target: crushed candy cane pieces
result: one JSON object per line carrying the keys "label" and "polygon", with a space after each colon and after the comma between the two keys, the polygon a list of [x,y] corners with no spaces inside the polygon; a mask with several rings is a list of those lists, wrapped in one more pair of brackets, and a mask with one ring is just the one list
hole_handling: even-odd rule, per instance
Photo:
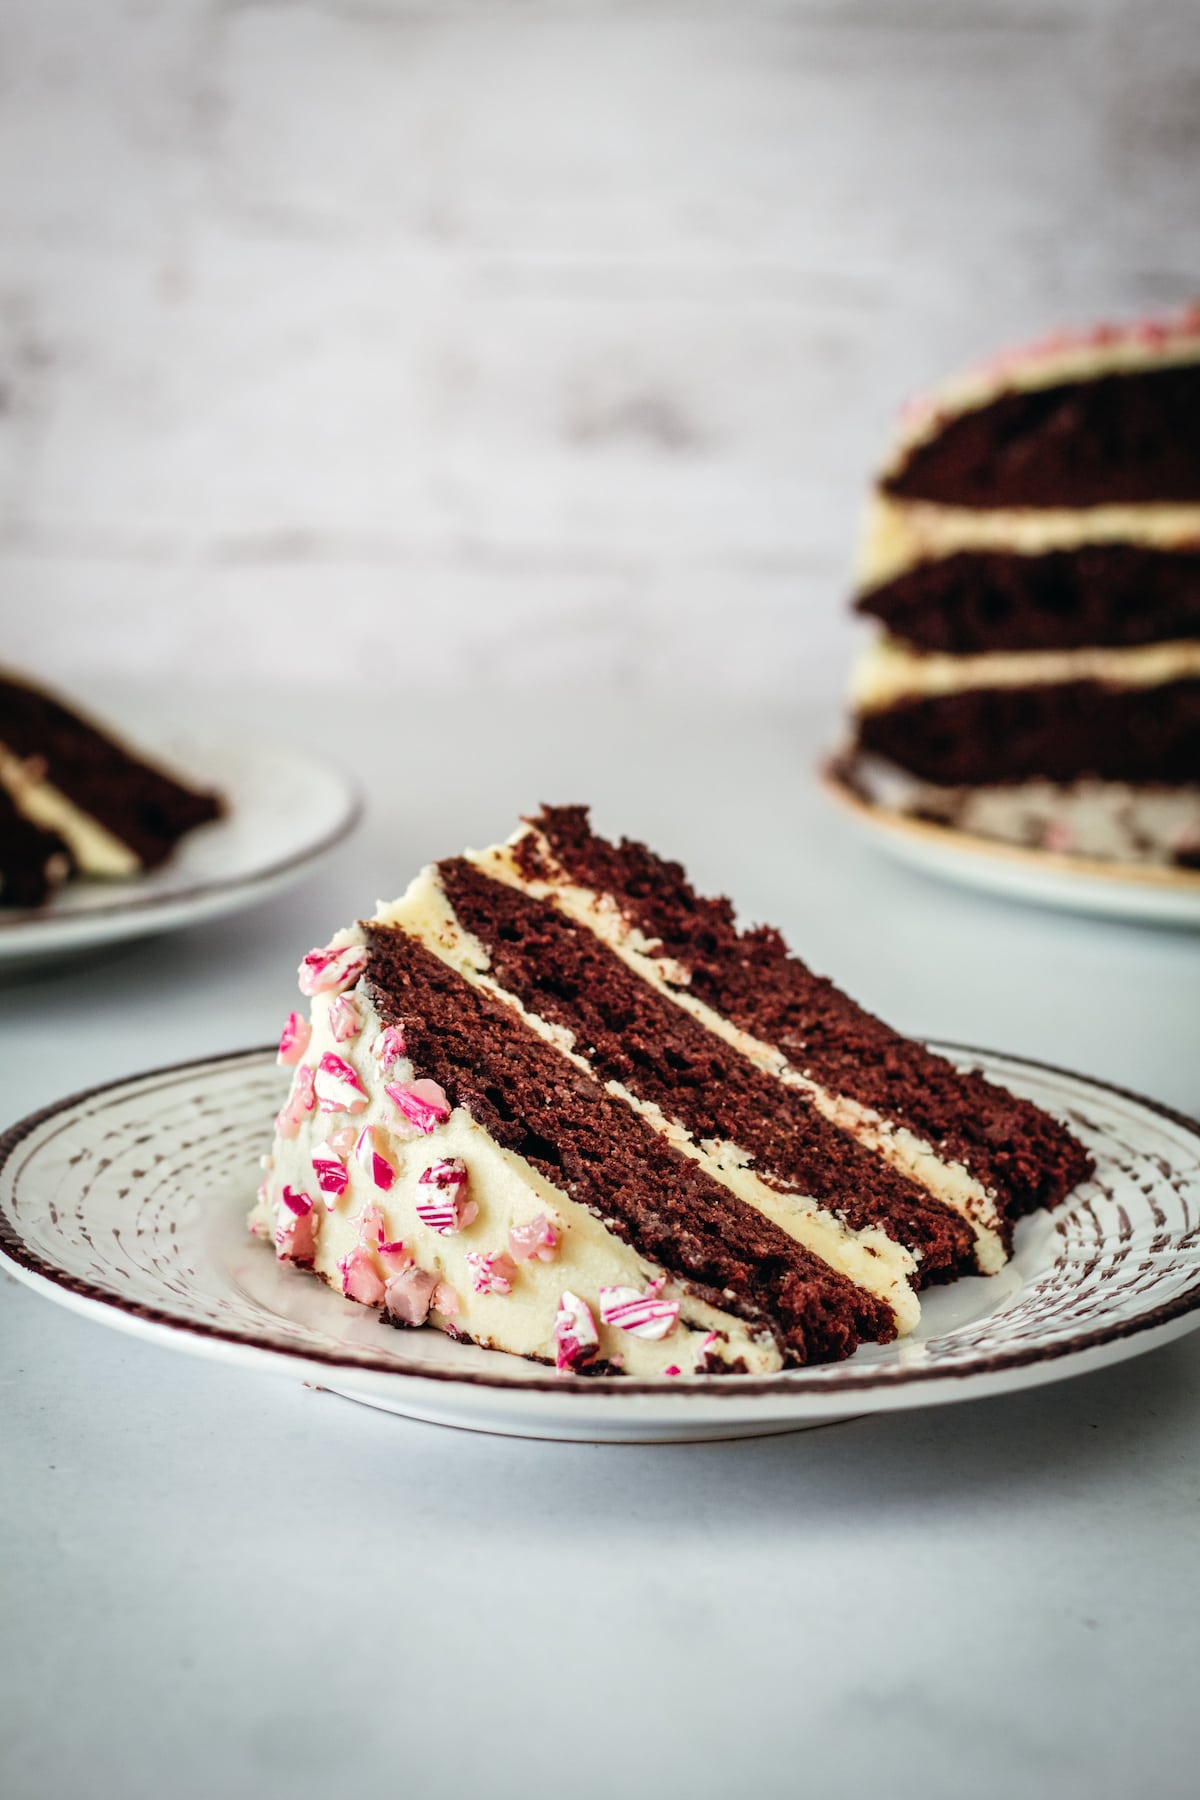
{"label": "crushed candy cane pieces", "polygon": [[362,1304],[378,1306],[384,1302],[385,1284],[377,1269],[373,1258],[368,1251],[359,1246],[339,1261],[337,1266],[341,1276],[343,1293]]}
{"label": "crushed candy cane pieces", "polygon": [[516,1266],[511,1257],[502,1252],[495,1253],[467,1252],[466,1260],[472,1276],[474,1289],[477,1293],[504,1296],[511,1295],[513,1279],[516,1275]]}
{"label": "crushed candy cane pieces", "polygon": [[316,1248],[316,1212],[311,1197],[286,1185],[281,1190],[280,1201],[273,1235],[277,1254],[280,1259],[309,1264],[314,1259]]}
{"label": "crushed candy cane pieces", "polygon": [[376,1127],[364,1126],[356,1139],[353,1152],[356,1159],[370,1177],[376,1188],[386,1192],[394,1185],[397,1173],[396,1165],[387,1152],[385,1134]]}
{"label": "crushed candy cane pieces", "polygon": [[280,1065],[294,1066],[302,1060],[311,1038],[311,1023],[302,1015],[292,1010],[287,1017],[281,1036],[276,1060]]}
{"label": "crushed candy cane pieces", "polygon": [[336,1111],[359,1112],[367,1105],[368,1097],[351,1065],[333,1052],[326,1052],[322,1057],[315,1076],[315,1095],[321,1110],[331,1112]]}
{"label": "crushed candy cane pieces", "polygon": [[353,999],[344,994],[335,997],[330,1004],[328,1014],[328,1022],[335,1041],[345,1042],[357,1035],[362,1030],[362,1022],[359,1010]]}
{"label": "crushed candy cane pieces", "polygon": [[407,1053],[406,1041],[402,1030],[395,1026],[387,1026],[375,1039],[371,1047],[372,1054],[385,1072],[394,1063],[404,1058]]}
{"label": "crushed candy cane pieces", "polygon": [[445,1236],[450,1235],[466,1228],[478,1215],[478,1205],[467,1198],[468,1174],[464,1159],[455,1157],[440,1160],[430,1165],[420,1176],[417,1186],[416,1211],[423,1224]]}
{"label": "crushed candy cane pieces", "polygon": [[420,1326],[424,1324],[436,1293],[441,1285],[437,1275],[411,1265],[390,1278],[386,1283],[384,1303],[389,1316],[397,1323],[410,1326]]}
{"label": "crushed candy cane pieces", "polygon": [[308,997],[312,997],[320,993],[344,990],[360,976],[367,963],[367,952],[365,946],[352,944],[336,948],[329,946],[312,950],[303,960],[298,969],[300,992]]}
{"label": "crushed candy cane pieces", "polygon": [[600,1314],[603,1322],[645,1339],[658,1340],[666,1337],[675,1329],[680,1311],[679,1303],[666,1301],[658,1297],[660,1283],[652,1282],[644,1294],[628,1286],[600,1287]]}
{"label": "crushed candy cane pieces", "polygon": [[423,1078],[410,1083],[393,1083],[385,1085],[385,1092],[411,1126],[422,1135],[427,1135],[449,1118],[451,1109],[445,1092],[436,1082]]}
{"label": "crushed candy cane pieces", "polygon": [[349,1178],[344,1162],[330,1141],[324,1141],[312,1148],[311,1159],[318,1186],[328,1198],[327,1205],[330,1209],[347,1187]]}
{"label": "crushed candy cane pieces", "polygon": [[561,1295],[554,1327],[557,1368],[561,1371],[569,1371],[592,1360],[599,1345],[599,1337],[593,1316],[587,1303],[567,1289]]}
{"label": "crushed candy cane pieces", "polygon": [[518,1262],[534,1259],[549,1262],[555,1258],[558,1248],[558,1238],[545,1214],[540,1214],[523,1225],[516,1225],[511,1228],[508,1235],[510,1254]]}

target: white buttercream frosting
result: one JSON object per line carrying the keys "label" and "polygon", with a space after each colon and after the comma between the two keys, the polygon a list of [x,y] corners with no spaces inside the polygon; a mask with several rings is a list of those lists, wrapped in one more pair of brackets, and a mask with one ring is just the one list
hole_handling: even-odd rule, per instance
{"label": "white buttercream frosting", "polygon": [[850,697],[859,713],[882,710],[904,700],[936,697],[974,689],[1044,686],[1078,682],[1093,682],[1126,688],[1143,688],[1200,677],[1200,640],[1183,640],[1117,647],[1089,647],[1065,650],[1009,651],[964,655],[920,651],[884,637],[870,644],[862,653],[852,675]]}

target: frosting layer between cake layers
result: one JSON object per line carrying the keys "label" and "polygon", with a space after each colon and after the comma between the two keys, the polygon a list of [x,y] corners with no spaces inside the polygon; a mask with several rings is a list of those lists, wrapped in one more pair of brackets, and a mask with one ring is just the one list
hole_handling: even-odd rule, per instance
{"label": "frosting layer between cake layers", "polygon": [[[579,809],[549,810],[508,844],[426,869],[403,896],[308,960],[303,978],[313,993],[311,1022],[292,1015],[280,1054],[297,1068],[291,1097],[281,1113],[253,1227],[352,1297],[384,1308],[398,1323],[432,1323],[477,1342],[573,1367],[664,1374],[723,1368],[764,1370],[834,1358],[913,1328],[921,1283],[1003,1263],[1017,1212],[1059,1197],[1088,1166],[1077,1144],[1043,1115],[930,1057],[930,1068],[984,1135],[958,1159],[895,1106],[885,1110],[792,1064],[782,1052],[692,991],[695,973],[653,941],[628,894],[589,882],[599,870],[568,866],[572,851],[618,858],[629,849],[593,838]],[[675,872],[646,853],[669,909]],[[1011,1141],[984,1149],[988,1127]],[[981,1090],[991,1099],[990,1117],[977,1111]]]}
{"label": "frosting layer between cake layers", "polygon": [[860,746],[924,781],[946,787],[1058,782],[1064,816],[1050,824],[1066,847],[1099,853],[1068,826],[1065,817],[1114,816],[1122,798],[1105,787],[1130,783],[1174,790],[1182,832],[1154,854],[1179,860],[1200,822],[1192,791],[1200,780],[1200,310],[1179,319],[1068,336],[997,360],[909,412],[870,504],[855,608],[880,622],[888,636],[865,654],[856,671],[851,693]]}

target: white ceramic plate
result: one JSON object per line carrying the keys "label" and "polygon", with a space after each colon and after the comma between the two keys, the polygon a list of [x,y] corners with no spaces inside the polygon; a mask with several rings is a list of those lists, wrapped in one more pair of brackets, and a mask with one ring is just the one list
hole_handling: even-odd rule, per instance
{"label": "white ceramic plate", "polygon": [[667,1441],[757,1435],[791,1430],[875,1411],[930,1405],[1023,1388],[1094,1369],[1162,1343],[1200,1323],[1200,1126],[1116,1088],[1021,1060],[951,1047],[946,1052],[1061,1115],[1097,1156],[1097,1176],[1052,1215],[1036,1216],[1019,1227],[1014,1261],[995,1278],[969,1278],[925,1296],[920,1332],[898,1344],[865,1347],[845,1363],[766,1378],[562,1378],[540,1365],[451,1341],[437,1331],[398,1331],[308,1275],[277,1263],[269,1249],[247,1237],[244,1222],[259,1176],[257,1164],[288,1079],[265,1050],[150,1073],[68,1100],[13,1127],[0,1141],[0,1264],[50,1298],[150,1340],[299,1378],[382,1409],[440,1423],[514,1435],[599,1441]]}
{"label": "white ceramic plate", "polygon": [[358,795],[347,779],[323,763],[300,752],[193,730],[184,737],[138,732],[136,738],[226,796],[227,816],[188,835],[164,868],[124,881],[73,881],[45,907],[35,910],[0,909],[0,967],[84,951],[110,942],[186,926],[254,904],[292,885],[354,828],[361,810]]}
{"label": "white ceramic plate", "polygon": [[929,875],[961,885],[1058,909],[1163,925],[1200,927],[1200,873],[1160,866],[1121,864],[1006,844],[948,826],[917,819],[886,802],[846,774],[841,759],[834,758],[822,773],[827,792],[855,819],[878,846],[895,859]]}

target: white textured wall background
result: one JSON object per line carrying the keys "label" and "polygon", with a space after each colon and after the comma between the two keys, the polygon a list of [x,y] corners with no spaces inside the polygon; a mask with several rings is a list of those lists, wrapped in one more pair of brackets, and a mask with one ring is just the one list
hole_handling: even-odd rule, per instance
{"label": "white textured wall background", "polygon": [[828,673],[845,651],[843,596],[861,488],[897,400],[958,361],[1058,322],[1177,303],[1200,289],[1200,11],[1193,0],[813,0],[800,4],[407,4],[397,0],[6,0],[0,26],[0,654],[78,681],[185,668],[191,681],[256,680],[273,665],[295,680],[504,681],[519,689],[534,674],[776,699]]}

